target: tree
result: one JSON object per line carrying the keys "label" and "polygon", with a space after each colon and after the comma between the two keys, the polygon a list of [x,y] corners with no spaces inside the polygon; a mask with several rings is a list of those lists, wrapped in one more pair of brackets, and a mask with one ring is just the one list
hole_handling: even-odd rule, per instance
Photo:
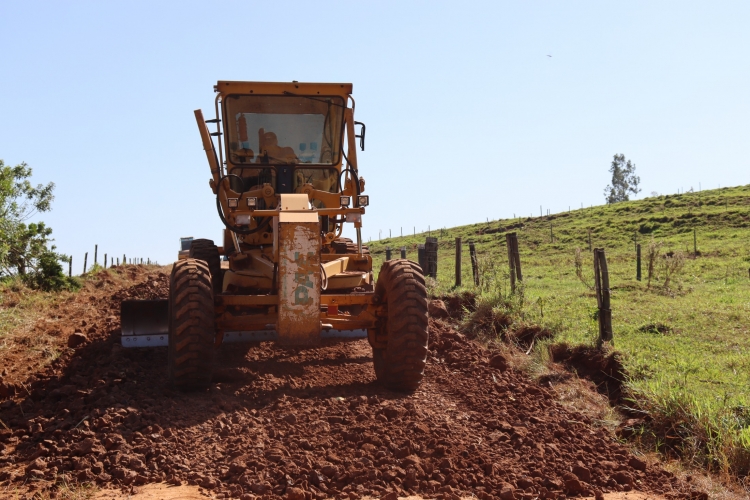
{"label": "tree", "polygon": [[11,167],[0,160],[0,277],[17,276],[30,286],[45,289],[60,289],[68,284],[59,261],[66,261],[67,257],[56,252],[51,237],[52,230],[42,222],[26,222],[37,213],[50,211],[53,198],[54,183],[33,186],[30,181],[32,170],[24,163]]}
{"label": "tree", "polygon": [[607,203],[610,204],[629,200],[629,193],[635,195],[642,190],[639,189],[640,179],[635,173],[636,165],[629,160],[626,161],[624,154],[616,155],[613,158],[609,171],[612,175],[612,183],[605,188],[604,193]]}

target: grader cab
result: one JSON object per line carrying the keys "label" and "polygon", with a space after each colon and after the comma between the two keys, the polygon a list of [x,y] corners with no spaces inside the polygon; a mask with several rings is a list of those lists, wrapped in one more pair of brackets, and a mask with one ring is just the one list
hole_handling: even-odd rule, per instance
{"label": "grader cab", "polygon": [[[291,346],[318,345],[323,338],[367,338],[372,348],[376,377],[391,390],[415,390],[423,378],[428,339],[426,290],[422,270],[416,263],[404,259],[385,261],[374,283],[371,257],[361,238],[362,219],[369,201],[357,163],[357,140],[364,151],[365,125],[355,121],[351,84],[281,83],[219,81],[216,87],[216,117],[206,121],[199,109],[195,114],[211,173],[209,184],[216,199],[217,214],[224,225],[222,246],[204,238],[191,240],[187,257],[174,262],[168,301],[129,301],[122,306],[122,342],[124,346],[168,345],[170,377],[179,388],[201,388],[210,383],[216,348],[225,342],[272,341]],[[346,224],[354,226],[356,242],[342,236]]]}

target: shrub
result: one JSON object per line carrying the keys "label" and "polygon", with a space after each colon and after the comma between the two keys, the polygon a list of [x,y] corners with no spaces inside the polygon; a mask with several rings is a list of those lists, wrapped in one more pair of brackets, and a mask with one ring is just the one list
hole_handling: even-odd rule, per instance
{"label": "shrub", "polygon": [[46,251],[39,256],[38,260],[38,264],[35,269],[21,276],[24,283],[31,288],[47,291],[58,291],[66,289],[76,289],[80,288],[79,280],[65,276],[60,260],[61,256],[51,251]]}

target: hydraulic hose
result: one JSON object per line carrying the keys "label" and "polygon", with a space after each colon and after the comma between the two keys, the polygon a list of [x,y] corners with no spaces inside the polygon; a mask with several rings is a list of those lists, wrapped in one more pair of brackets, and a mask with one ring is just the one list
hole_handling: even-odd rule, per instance
{"label": "hydraulic hose", "polygon": [[339,177],[339,184],[340,192],[343,192],[344,188],[341,184],[341,180],[345,178],[346,172],[350,172],[353,178],[357,195],[355,198],[353,205],[355,207],[359,206],[359,202],[358,198],[361,193],[361,188],[358,175],[356,171],[349,165],[347,159],[347,165],[344,169]]}
{"label": "hydraulic hose", "polygon": [[239,234],[253,234],[266,228],[270,222],[270,217],[262,218],[254,229],[247,228],[243,228],[239,226],[235,226],[229,223],[224,216],[220,201],[220,197],[224,180],[230,177],[234,177],[243,182],[242,178],[235,174],[228,174],[220,177],[217,188],[216,201],[217,211],[221,220],[228,229]]}

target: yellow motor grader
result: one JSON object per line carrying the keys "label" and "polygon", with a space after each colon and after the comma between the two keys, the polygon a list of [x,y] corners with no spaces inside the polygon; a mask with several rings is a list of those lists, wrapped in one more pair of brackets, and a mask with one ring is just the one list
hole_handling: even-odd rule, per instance
{"label": "yellow motor grader", "polygon": [[[205,121],[201,110],[194,111],[211,173],[209,184],[216,199],[217,214],[224,225],[222,246],[206,239],[190,239],[187,258],[180,258],[173,266],[168,300],[122,302],[122,346],[133,347],[168,345],[168,370],[174,385],[185,389],[205,387],[210,383],[216,349],[224,342],[273,341],[294,347],[319,344],[323,338],[367,338],[372,347],[376,378],[391,389],[406,391],[416,390],[423,376],[428,342],[427,300],[423,272],[416,263],[403,259],[384,262],[374,283],[371,258],[361,239],[362,218],[369,200],[357,163],[357,144],[364,151],[365,125],[355,121],[351,83],[279,83],[219,81],[216,87],[216,117]],[[345,224],[353,225],[357,242],[342,237]]]}

